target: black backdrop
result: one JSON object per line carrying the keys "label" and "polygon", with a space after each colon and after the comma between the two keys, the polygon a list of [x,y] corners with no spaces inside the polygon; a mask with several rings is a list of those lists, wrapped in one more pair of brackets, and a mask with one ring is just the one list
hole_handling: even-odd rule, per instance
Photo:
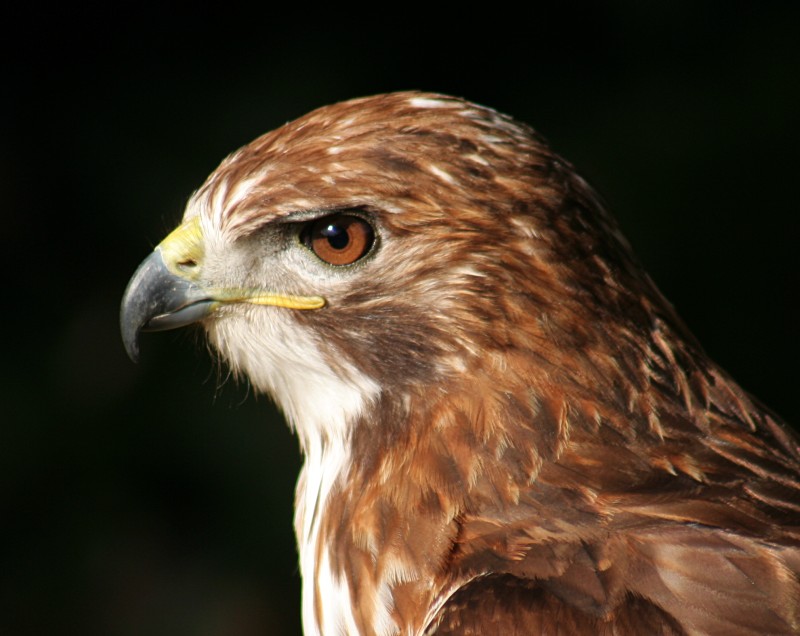
{"label": "black backdrop", "polygon": [[619,0],[590,6],[572,3],[520,12],[497,6],[434,22],[429,7],[383,7],[386,16],[358,26],[343,8],[186,9],[182,12],[110,3],[101,9],[4,9],[0,255],[3,265],[0,467],[0,634],[221,635],[298,634],[299,584],[291,525],[293,483],[300,465],[297,444],[266,398],[256,398],[214,368],[198,334],[187,331],[146,337],[139,366],[126,359],[117,330],[120,295],[136,265],[178,220],[185,200],[228,151],[314,107],[349,97],[412,88],[454,93],[497,108],[532,124],[603,193],[653,277],[706,347],[743,385],[793,422],[799,421],[795,297],[798,291],[797,222],[800,51],[797,2],[759,6],[681,1],[646,10],[641,3]]}

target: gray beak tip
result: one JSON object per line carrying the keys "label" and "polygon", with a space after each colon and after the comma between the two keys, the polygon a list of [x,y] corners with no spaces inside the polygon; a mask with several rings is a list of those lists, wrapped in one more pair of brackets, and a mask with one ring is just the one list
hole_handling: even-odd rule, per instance
{"label": "gray beak tip", "polygon": [[123,344],[126,352],[131,361],[138,364],[139,358],[139,329],[131,328],[131,324],[125,324],[124,313],[121,322],[121,329]]}

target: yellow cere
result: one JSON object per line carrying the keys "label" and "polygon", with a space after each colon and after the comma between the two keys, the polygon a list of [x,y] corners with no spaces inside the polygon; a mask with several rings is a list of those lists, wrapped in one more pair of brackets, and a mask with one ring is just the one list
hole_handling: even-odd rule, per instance
{"label": "yellow cere", "polygon": [[194,217],[181,225],[168,235],[159,245],[157,249],[161,250],[163,260],[167,268],[174,274],[184,278],[193,279],[199,276],[200,265],[204,255],[204,251],[199,217]]}

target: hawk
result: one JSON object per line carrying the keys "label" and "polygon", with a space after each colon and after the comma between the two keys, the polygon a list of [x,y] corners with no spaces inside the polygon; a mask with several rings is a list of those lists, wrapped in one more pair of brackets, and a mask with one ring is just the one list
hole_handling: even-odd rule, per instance
{"label": "hawk", "polygon": [[138,334],[199,322],[231,370],[274,399],[299,437],[305,462],[297,484],[295,525],[303,583],[302,616],[306,634],[394,635],[467,634],[751,635],[800,633],[800,447],[792,433],[709,359],[643,270],[593,189],[530,128],[486,107],[443,95],[412,92],[374,96],[323,107],[251,142],[225,159],[188,202],[183,221],[140,266],[126,290],[121,315],[123,339],[132,358],[138,357]]}

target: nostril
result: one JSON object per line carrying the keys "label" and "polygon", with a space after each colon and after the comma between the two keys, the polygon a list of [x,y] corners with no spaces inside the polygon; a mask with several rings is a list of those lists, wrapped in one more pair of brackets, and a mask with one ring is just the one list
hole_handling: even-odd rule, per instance
{"label": "nostril", "polygon": [[190,279],[196,278],[199,274],[199,263],[196,259],[190,258],[185,258],[176,262],[175,267],[176,272]]}

